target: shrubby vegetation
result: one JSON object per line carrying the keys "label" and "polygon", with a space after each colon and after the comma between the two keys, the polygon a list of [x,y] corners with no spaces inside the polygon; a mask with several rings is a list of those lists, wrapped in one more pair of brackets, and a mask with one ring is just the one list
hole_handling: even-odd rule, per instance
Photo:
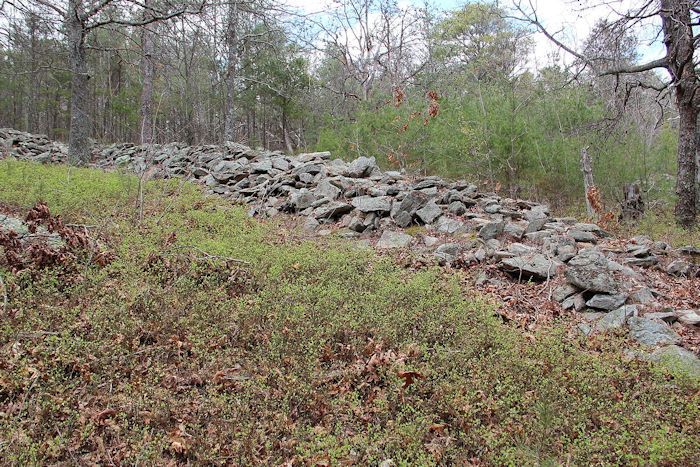
{"label": "shrubby vegetation", "polygon": [[245,209],[201,194],[198,187],[175,180],[147,183],[145,214],[141,222],[136,207],[138,180],[116,173],[5,161],[0,164],[0,207],[18,215],[41,199],[66,222],[92,225],[90,237],[114,255],[108,264],[85,263],[73,281],[55,280],[64,273],[59,266],[10,274],[0,267],[9,294],[0,329],[0,458],[20,464],[74,463],[161,464],[175,461],[199,464],[304,463],[377,464],[389,458],[397,465],[432,465],[436,463],[545,464],[690,464],[700,449],[698,383],[622,355],[620,347],[632,344],[610,335],[589,339],[567,332],[563,325],[526,332],[504,324],[495,312],[496,304],[465,289],[470,279],[430,267],[417,267],[410,258],[386,258],[331,238],[319,243],[306,240],[292,225],[262,224],[246,216]]}

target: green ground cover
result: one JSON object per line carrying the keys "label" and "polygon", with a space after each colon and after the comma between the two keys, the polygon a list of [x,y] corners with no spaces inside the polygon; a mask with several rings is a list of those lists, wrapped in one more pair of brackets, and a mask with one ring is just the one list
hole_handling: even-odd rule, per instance
{"label": "green ground cover", "polygon": [[0,258],[0,271],[9,296],[0,323],[0,458],[5,465],[163,465],[167,464],[216,465],[375,465],[392,458],[394,465],[691,465],[700,453],[699,382],[621,355],[622,336],[600,336],[588,339],[557,326],[526,333],[501,322],[490,300],[465,291],[458,277],[438,268],[404,268],[393,259],[339,240],[308,240],[279,224],[263,224],[246,216],[246,209],[219,198],[203,196],[198,187],[175,180],[149,182],[144,189],[144,219],[139,220],[137,179],[123,174],[7,161],[0,163],[0,202],[5,210],[25,212],[41,199],[66,222],[86,225],[102,251],[111,253],[111,261],[99,265],[92,255],[76,255],[77,267],[56,266],[13,272]]}

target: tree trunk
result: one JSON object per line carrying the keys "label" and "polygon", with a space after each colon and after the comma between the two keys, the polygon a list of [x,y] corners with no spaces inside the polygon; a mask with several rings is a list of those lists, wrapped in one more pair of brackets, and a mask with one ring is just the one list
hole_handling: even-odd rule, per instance
{"label": "tree trunk", "polygon": [[696,219],[696,175],[697,171],[696,162],[697,155],[696,146],[697,116],[697,111],[693,106],[679,107],[680,118],[679,129],[678,158],[678,167],[676,189],[676,193],[678,197],[675,208],[676,217],[682,226],[689,228],[695,225]]}
{"label": "tree trunk", "polygon": [[238,56],[238,38],[237,34],[238,20],[238,4],[233,0],[229,5],[227,35],[226,39],[227,45],[227,71],[225,83],[226,87],[226,94],[224,114],[224,141],[234,141],[235,137],[235,106],[236,76]]}
{"label": "tree trunk", "polygon": [[[153,29],[156,23],[144,25],[142,31],[142,63],[143,79],[141,99],[141,125],[140,140],[141,144],[149,144],[153,143],[153,111],[152,107],[153,91],[154,69],[153,57],[154,43],[154,33]],[[153,0],[145,0],[144,7],[144,21],[149,13],[152,7]]]}
{"label": "tree trunk", "polygon": [[72,75],[71,80],[71,115],[69,139],[69,160],[75,164],[86,164],[89,160],[89,130],[88,119],[89,91],[88,86],[89,76],[87,70],[87,57],[85,45],[86,31],[84,25],[83,0],[69,0],[69,8],[67,14],[67,27],[69,43],[69,51]]}
{"label": "tree trunk", "polygon": [[582,169],[584,181],[584,188],[585,192],[584,195],[586,202],[588,216],[593,216],[595,212],[588,196],[591,188],[594,184],[590,155],[588,153],[588,148],[586,145],[581,151],[581,159]]}
{"label": "tree trunk", "polygon": [[635,183],[636,184],[625,184],[623,188],[624,200],[620,220],[630,222],[639,222],[644,211],[644,203],[642,199],[639,185]]}
{"label": "tree trunk", "polygon": [[695,130],[695,209],[697,210],[698,206],[700,203],[700,113],[699,111]]}
{"label": "tree trunk", "polygon": [[675,214],[680,225],[687,228],[693,227],[696,222],[696,150],[697,106],[700,101],[700,88],[697,74],[694,67],[693,56],[695,52],[690,8],[693,2],[686,0],[661,0],[661,10],[662,24],[668,60],[667,68],[672,77],[675,89],[675,98],[680,117],[679,127],[678,160],[676,189],[677,199],[675,209]]}

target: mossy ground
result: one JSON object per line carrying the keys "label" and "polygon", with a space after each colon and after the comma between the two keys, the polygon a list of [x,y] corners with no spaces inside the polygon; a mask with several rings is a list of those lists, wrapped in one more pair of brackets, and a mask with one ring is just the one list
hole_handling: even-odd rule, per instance
{"label": "mossy ground", "polygon": [[138,180],[122,174],[8,161],[0,163],[0,202],[13,209],[26,210],[41,198],[67,221],[92,225],[91,232],[116,255],[107,266],[85,265],[84,273],[70,284],[59,281],[57,268],[15,275],[0,266],[9,297],[0,326],[0,458],[4,464],[155,465],[173,464],[214,465],[375,465],[389,458],[397,465],[590,465],[691,465],[700,453],[699,383],[621,356],[622,337],[608,336],[585,339],[556,326],[527,333],[503,324],[490,301],[461,289],[459,279],[438,268],[406,269],[387,258],[333,239],[321,244],[246,217],[245,208],[200,193],[200,188],[174,180],[147,183],[143,220],[138,220]]}

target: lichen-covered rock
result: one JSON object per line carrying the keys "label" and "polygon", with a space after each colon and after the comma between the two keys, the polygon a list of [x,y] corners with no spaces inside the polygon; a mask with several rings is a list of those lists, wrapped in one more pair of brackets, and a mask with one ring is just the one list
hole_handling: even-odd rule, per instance
{"label": "lichen-covered rock", "polygon": [[385,249],[402,248],[408,246],[412,242],[413,238],[411,235],[405,234],[401,232],[385,230],[379,240],[376,246],[381,249]]}
{"label": "lichen-covered rock", "polygon": [[639,343],[647,346],[671,344],[676,344],[680,343],[681,339],[679,335],[666,325],[649,319],[637,317],[630,317],[628,321],[630,336]]}

